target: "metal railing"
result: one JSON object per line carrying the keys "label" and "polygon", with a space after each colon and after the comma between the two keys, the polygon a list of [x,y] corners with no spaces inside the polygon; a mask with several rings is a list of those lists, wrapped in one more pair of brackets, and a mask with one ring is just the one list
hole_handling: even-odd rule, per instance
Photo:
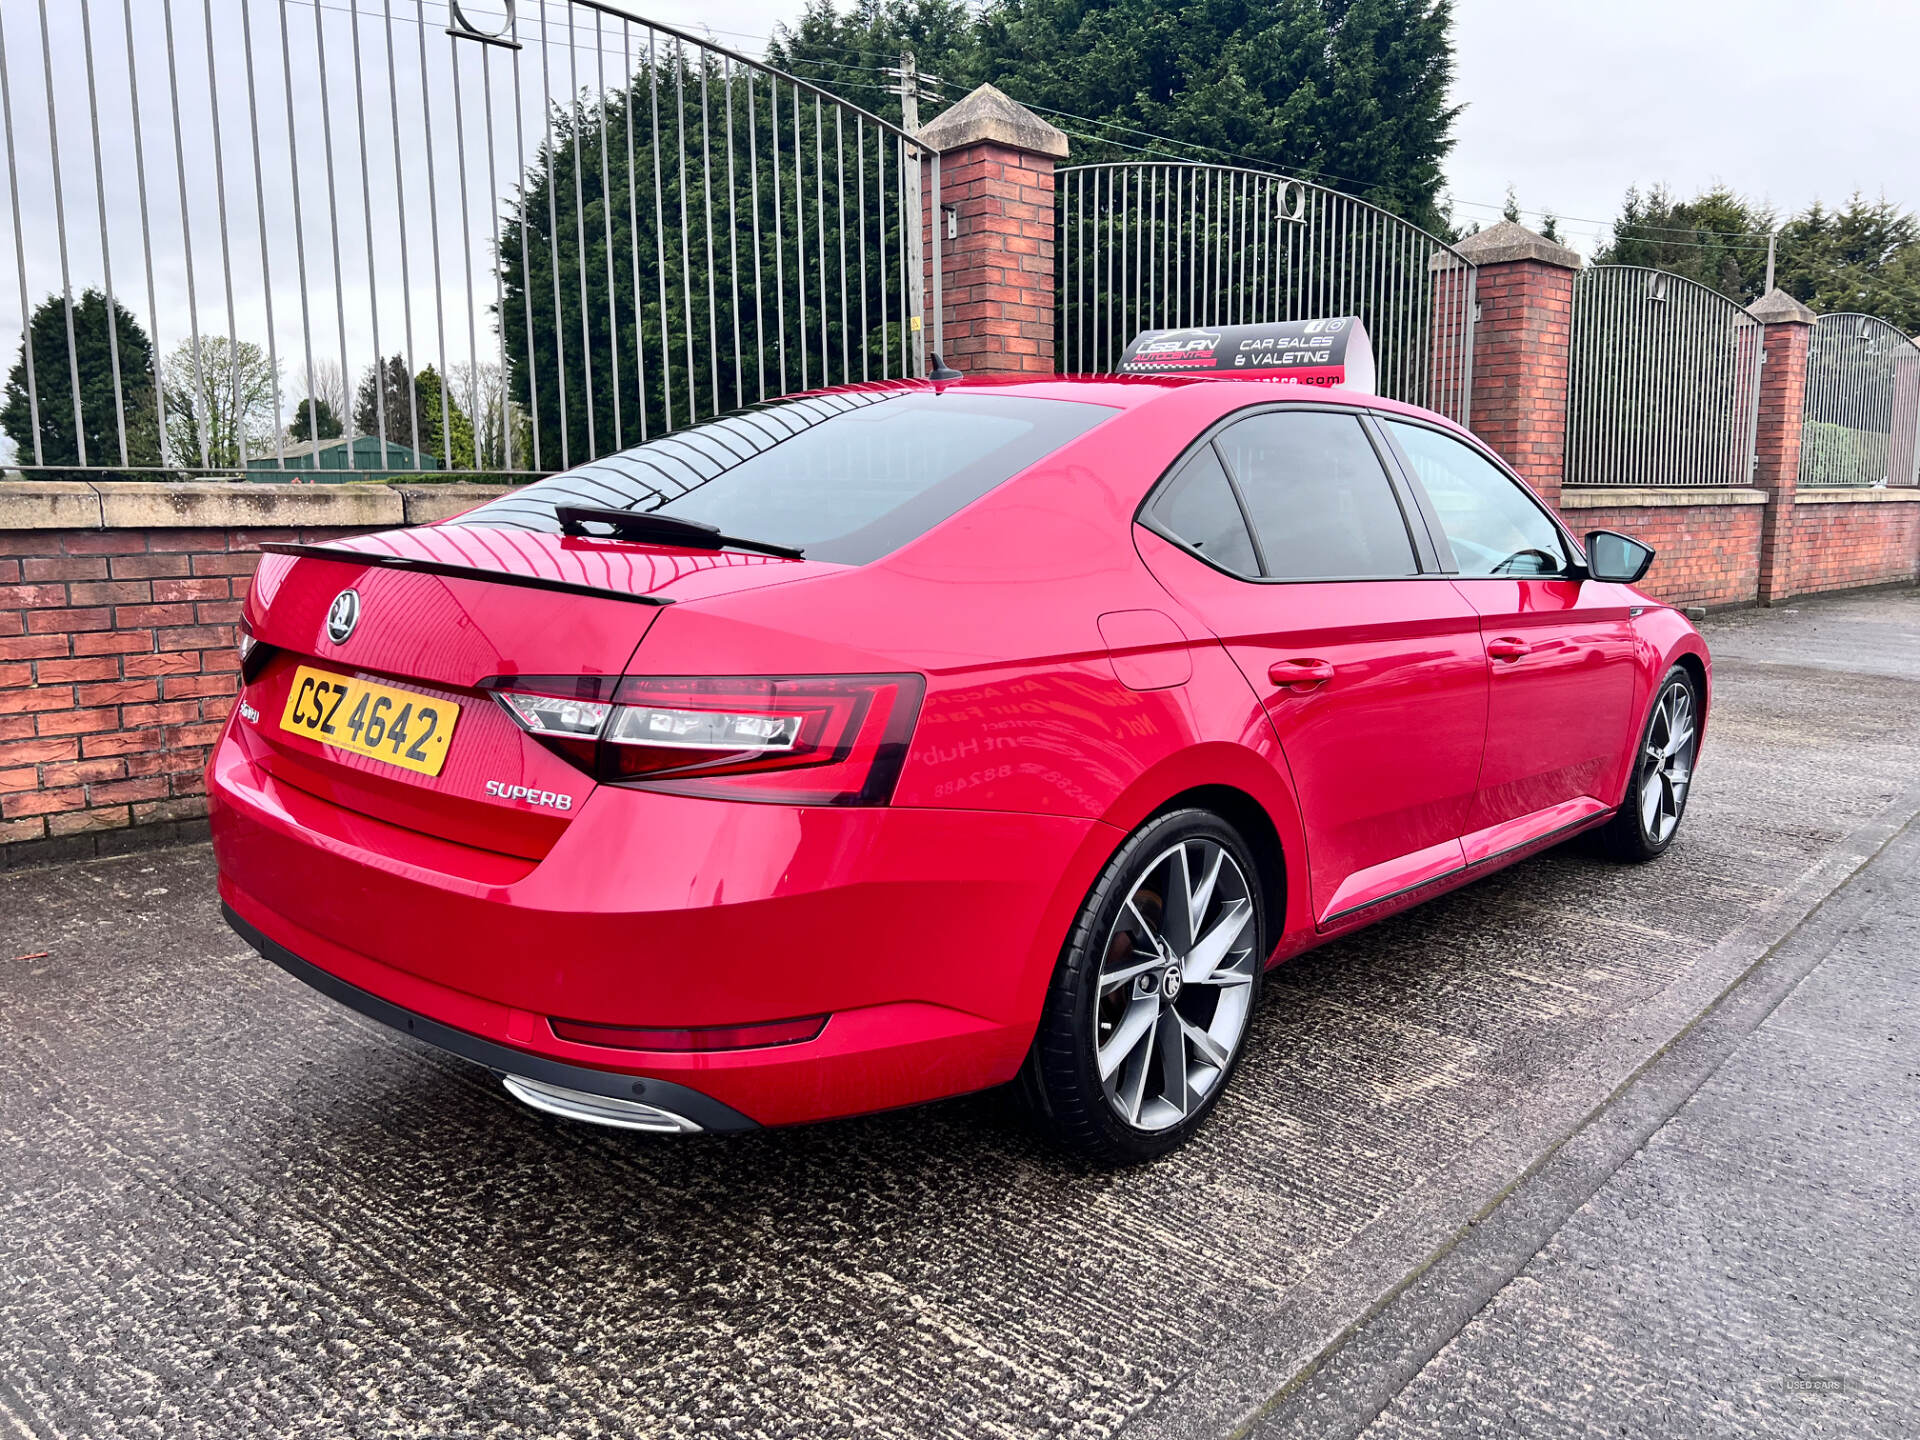
{"label": "metal railing", "polygon": [[1798,479],[1802,487],[1857,487],[1912,486],[1920,482],[1920,348],[1897,328],[1871,315],[1843,313],[1820,316],[1810,339]]}
{"label": "metal railing", "polygon": [[1763,358],[1763,327],[1740,305],[1706,286],[1676,274],[1641,267],[1601,265],[1577,272],[1573,287],[1564,483],[1570,486],[1739,486],[1751,480]]}
{"label": "metal railing", "polygon": [[1140,330],[1358,314],[1372,337],[1380,393],[1469,420],[1476,268],[1442,240],[1362,200],[1271,172],[1205,164],[1143,161],[1067,167],[1057,172],[1058,352],[1063,372],[1112,370],[1129,339]]}
{"label": "metal railing", "polygon": [[[829,384],[924,373],[922,184],[939,214],[939,162],[897,127],[818,88],[709,41],[590,0],[61,0],[0,0],[0,88],[11,234],[0,242],[0,305],[18,304],[23,341],[0,355],[9,370],[0,426],[26,473],[346,478],[330,471],[547,473],[759,399]],[[940,235],[932,226],[936,302]]]}

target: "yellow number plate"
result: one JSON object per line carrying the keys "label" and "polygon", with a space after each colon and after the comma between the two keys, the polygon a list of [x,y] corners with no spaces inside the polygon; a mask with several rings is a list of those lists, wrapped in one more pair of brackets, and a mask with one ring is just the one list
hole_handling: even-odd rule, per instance
{"label": "yellow number plate", "polygon": [[437,776],[443,768],[460,706],[456,704],[361,679],[300,666],[293,677],[292,688],[280,722],[283,730],[315,739],[324,744],[430,776]]}

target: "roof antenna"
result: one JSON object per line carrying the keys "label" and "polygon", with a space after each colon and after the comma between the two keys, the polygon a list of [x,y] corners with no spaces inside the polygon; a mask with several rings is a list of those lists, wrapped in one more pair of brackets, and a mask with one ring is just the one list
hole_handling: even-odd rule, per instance
{"label": "roof antenna", "polygon": [[937,384],[947,383],[964,379],[962,373],[948,366],[940,355],[935,353],[932,358],[932,364],[928,378]]}

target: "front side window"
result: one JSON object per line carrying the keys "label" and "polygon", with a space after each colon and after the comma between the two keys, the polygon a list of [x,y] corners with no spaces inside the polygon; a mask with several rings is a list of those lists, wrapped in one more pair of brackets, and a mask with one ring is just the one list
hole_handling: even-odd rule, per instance
{"label": "front side window", "polygon": [[1151,516],[1156,528],[1177,539],[1220,568],[1246,578],[1261,574],[1242,511],[1213,447],[1208,443],[1195,453],[1168,484],[1152,507]]}
{"label": "front side window", "polygon": [[1462,576],[1530,576],[1563,574],[1568,564],[1560,530],[1510,477],[1466,444],[1425,426],[1387,419],[1387,427],[1408,458],[1437,513]]}
{"label": "front side window", "polygon": [[1244,498],[1270,576],[1281,579],[1390,578],[1414,575],[1417,570],[1411,536],[1389,479],[1357,416],[1319,411],[1276,411],[1250,417],[1226,428],[1215,441]]}
{"label": "front side window", "polygon": [[558,531],[557,506],[577,506],[663,514],[711,524],[725,534],[800,549],[808,558],[860,565],[890,553],[1117,412],[1109,407],[1082,402],[964,391],[882,390],[843,392],[776,402],[702,424],[586,464],[504,496],[460,517],[456,524]]}

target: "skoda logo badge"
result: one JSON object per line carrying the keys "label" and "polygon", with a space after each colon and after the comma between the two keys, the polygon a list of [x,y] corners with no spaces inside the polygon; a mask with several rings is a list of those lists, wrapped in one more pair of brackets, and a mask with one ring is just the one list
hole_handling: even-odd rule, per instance
{"label": "skoda logo badge", "polygon": [[327,617],[327,632],[330,639],[336,645],[343,644],[351,637],[361,613],[361,600],[356,590],[349,588],[340,592],[331,604]]}

